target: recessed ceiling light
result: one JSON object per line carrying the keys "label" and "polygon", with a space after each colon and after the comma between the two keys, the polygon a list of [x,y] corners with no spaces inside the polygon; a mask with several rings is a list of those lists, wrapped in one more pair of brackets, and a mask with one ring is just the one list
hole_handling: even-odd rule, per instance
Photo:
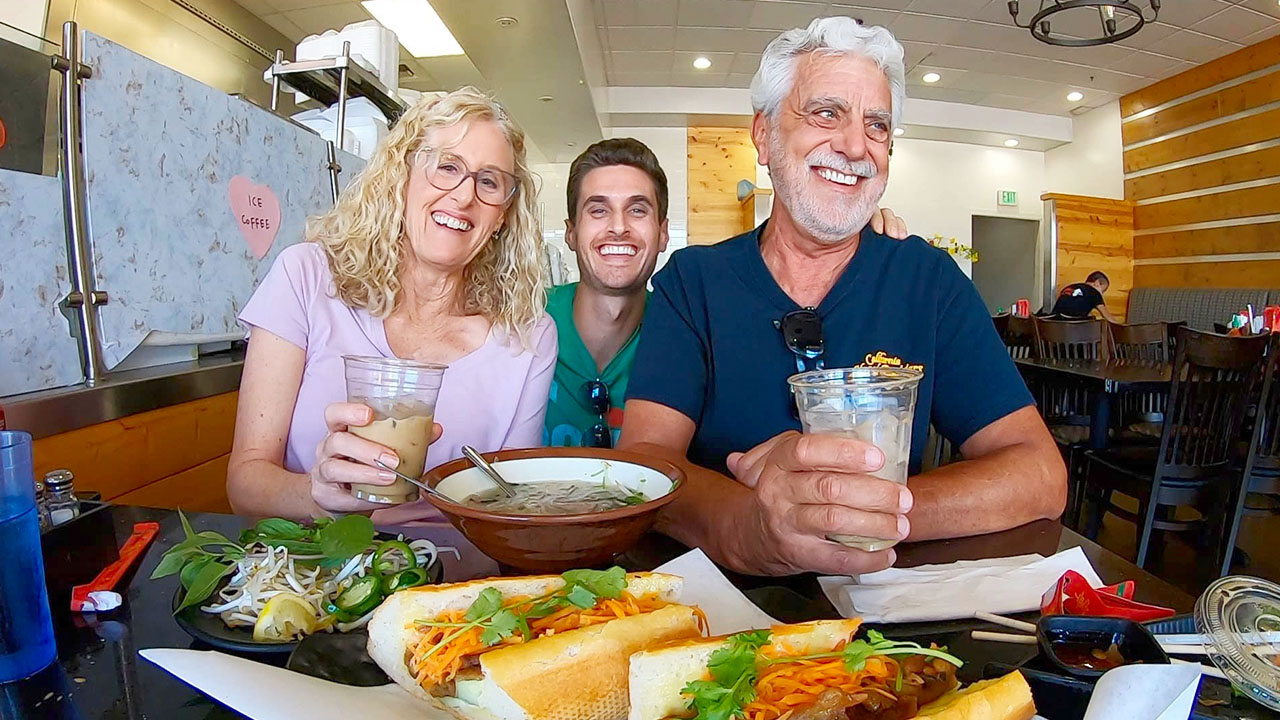
{"label": "recessed ceiling light", "polygon": [[544,102],[552,102],[555,98],[551,95],[543,95],[538,98],[539,101]]}
{"label": "recessed ceiling light", "polygon": [[570,142],[566,142],[566,146],[569,147],[575,147],[576,143],[572,141],[568,141]]}
{"label": "recessed ceiling light", "polygon": [[1019,142],[1016,138],[1009,138],[1004,141],[1004,145],[1011,148],[1018,146]]}
{"label": "recessed ceiling light", "polygon": [[893,136],[901,136],[905,134],[905,129],[900,127],[893,130]]}
{"label": "recessed ceiling light", "polygon": [[518,20],[516,18],[509,16],[502,16],[495,19],[495,23],[499,26],[505,28],[513,27],[518,24]]}
{"label": "recessed ceiling light", "polygon": [[692,64],[695,69],[704,70],[710,67],[712,63],[706,56],[699,56],[693,60]]}
{"label": "recessed ceiling light", "polygon": [[1073,91],[1067,94],[1067,100],[1071,102],[1077,102],[1083,99],[1083,93],[1077,91]]}
{"label": "recessed ceiling light", "polygon": [[380,24],[396,33],[400,43],[416,58],[463,55],[464,51],[427,0],[363,0],[362,5]]}
{"label": "recessed ceiling light", "polygon": [[922,77],[923,82],[930,84],[938,82],[941,78],[940,74],[936,72],[926,72]]}

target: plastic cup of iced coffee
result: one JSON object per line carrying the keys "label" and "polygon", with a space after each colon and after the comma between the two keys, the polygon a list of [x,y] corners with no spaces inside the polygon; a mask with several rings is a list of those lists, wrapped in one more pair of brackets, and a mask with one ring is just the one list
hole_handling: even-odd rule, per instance
{"label": "plastic cup of iced coffee", "polygon": [[[873,476],[903,485],[907,484],[913,418],[922,371],[908,368],[882,367],[860,367],[856,368],[818,370],[797,374],[788,379],[798,410],[804,433],[830,434],[853,438],[876,445],[885,455],[885,464]],[[877,551],[893,547],[898,540],[832,534],[828,539],[859,549]]]}
{"label": "plastic cup of iced coffee", "polygon": [[[347,428],[350,433],[390,448],[401,460],[395,470],[409,477],[420,478],[425,471],[428,446],[431,439],[435,408],[446,365],[379,357],[344,356],[347,402],[364,404],[373,410],[373,421],[364,426]],[[378,503],[396,504],[414,501],[419,498],[419,488],[399,477],[390,485],[351,484],[351,492],[354,497]]]}

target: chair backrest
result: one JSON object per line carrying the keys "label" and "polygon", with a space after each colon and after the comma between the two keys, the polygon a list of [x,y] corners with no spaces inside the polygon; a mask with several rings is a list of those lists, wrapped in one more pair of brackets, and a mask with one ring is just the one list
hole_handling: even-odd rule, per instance
{"label": "chair backrest", "polygon": [[1168,409],[1165,415],[1157,472],[1165,477],[1198,478],[1217,474],[1228,465],[1243,415],[1261,374],[1268,337],[1231,337],[1181,328],[1177,332],[1177,349],[1172,370],[1172,384]]}
{"label": "chair backrest", "polygon": [[1268,351],[1268,357],[1259,398],[1255,430],[1251,443],[1247,469],[1252,474],[1259,470],[1266,471],[1271,475],[1280,474],[1280,335],[1273,335]]}
{"label": "chair backrest", "polygon": [[1067,321],[1036,318],[1035,323],[1037,342],[1037,356],[1043,359],[1056,360],[1098,360],[1103,358],[1103,321],[1092,319]]}
{"label": "chair backrest", "polygon": [[1168,351],[1169,341],[1169,333],[1166,322],[1128,325],[1109,323],[1109,329],[1111,340],[1111,355],[1113,359],[1128,362],[1153,363],[1168,363],[1171,356]]}
{"label": "chair backrest", "polygon": [[1011,315],[1008,320],[1002,337],[1011,357],[1015,359],[1026,359],[1032,357],[1035,353],[1036,337],[1034,319]]}
{"label": "chair backrest", "polygon": [[1010,313],[1001,313],[993,316],[992,317],[993,324],[999,336],[1004,339],[1006,335],[1011,315]]}

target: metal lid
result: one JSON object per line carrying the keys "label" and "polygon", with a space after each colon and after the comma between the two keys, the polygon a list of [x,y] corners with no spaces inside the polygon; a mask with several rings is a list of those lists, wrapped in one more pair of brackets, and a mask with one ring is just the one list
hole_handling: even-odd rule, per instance
{"label": "metal lid", "polygon": [[44,478],[44,486],[51,492],[60,492],[72,488],[74,483],[74,476],[72,472],[66,469],[58,469],[47,472]]}
{"label": "metal lid", "polygon": [[1197,631],[1203,635],[1208,656],[1239,690],[1265,706],[1280,711],[1280,585],[1259,578],[1243,576],[1227,576],[1212,583],[1196,602],[1195,615]]}

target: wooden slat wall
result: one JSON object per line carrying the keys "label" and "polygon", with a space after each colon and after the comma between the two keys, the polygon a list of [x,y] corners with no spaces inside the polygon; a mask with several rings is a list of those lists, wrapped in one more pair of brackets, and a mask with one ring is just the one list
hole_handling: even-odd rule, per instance
{"label": "wooden slat wall", "polygon": [[1135,202],[1134,279],[1137,286],[1194,287],[1280,287],[1280,136],[1280,37],[1274,37],[1121,98],[1126,198]]}
{"label": "wooden slat wall", "polygon": [[1108,275],[1110,286],[1104,298],[1108,311],[1122,322],[1125,317],[1129,292],[1133,286],[1134,208],[1128,201],[1053,193],[1043,195],[1041,200],[1053,200],[1055,208],[1057,243],[1057,290],[1073,283],[1084,282],[1092,271],[1101,271]]}
{"label": "wooden slat wall", "polygon": [[74,472],[76,489],[100,491],[104,499],[129,504],[228,512],[230,508],[225,494],[226,466],[234,429],[238,393],[232,392],[146,412],[36,440],[33,447],[37,478],[52,469],[66,468]]}
{"label": "wooden slat wall", "polygon": [[743,179],[754,181],[756,177],[756,153],[748,128],[706,127],[689,127],[687,139],[688,165],[688,244],[713,244],[742,233],[742,210],[736,195],[737,182]]}

